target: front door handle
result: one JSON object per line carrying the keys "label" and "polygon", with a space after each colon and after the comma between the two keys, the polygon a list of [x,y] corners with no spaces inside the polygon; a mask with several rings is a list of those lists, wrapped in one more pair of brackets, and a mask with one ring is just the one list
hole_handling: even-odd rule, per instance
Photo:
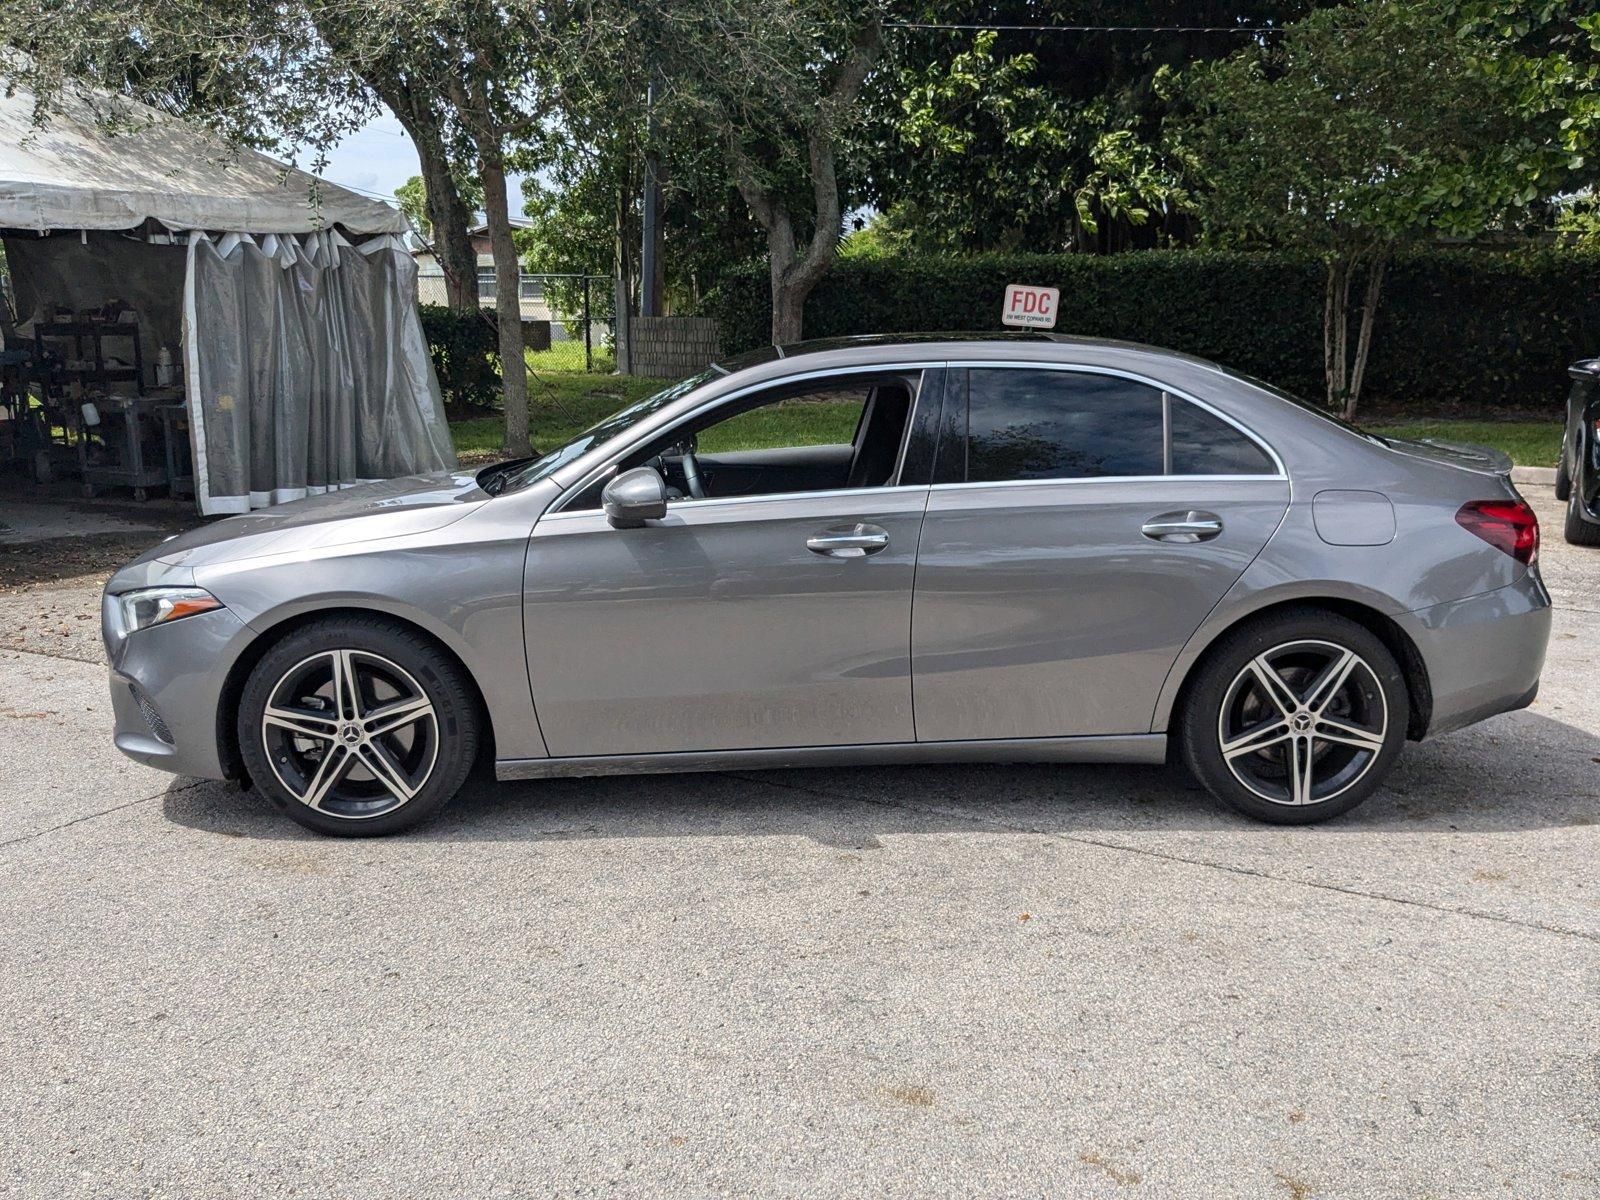
{"label": "front door handle", "polygon": [[806,540],[807,549],[817,554],[838,558],[858,558],[881,551],[889,545],[888,531],[879,526],[863,523],[854,523],[826,528]]}
{"label": "front door handle", "polygon": [[1196,543],[1217,537],[1223,530],[1222,521],[1214,514],[1202,511],[1190,510],[1178,512],[1168,512],[1152,518],[1143,525],[1141,531],[1144,536],[1152,540],[1175,543]]}

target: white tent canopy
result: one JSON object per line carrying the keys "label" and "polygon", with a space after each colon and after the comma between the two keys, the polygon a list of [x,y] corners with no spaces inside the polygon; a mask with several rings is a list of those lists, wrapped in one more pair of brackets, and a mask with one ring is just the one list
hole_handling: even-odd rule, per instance
{"label": "white tent canopy", "polygon": [[[85,90],[68,92],[36,123],[33,93],[19,88],[0,99],[0,225],[24,331],[54,303],[80,309],[137,298],[151,315],[142,339],[176,326],[179,306],[185,390],[200,509],[206,513],[241,512],[375,479],[441,470],[455,465],[441,396],[416,309],[415,265],[402,236],[410,226],[400,211],[250,151],[230,148],[215,134],[127,100]],[[155,245],[135,234],[155,222],[187,246],[181,295],[173,295],[172,244]]]}
{"label": "white tent canopy", "polygon": [[[257,234],[310,232],[337,225],[355,234],[406,233],[410,224],[396,208],[317,178],[258,153],[229,146],[209,130],[175,119],[134,101],[80,89],[65,91],[42,124],[35,124],[35,94],[20,87],[9,96],[0,95],[0,228],[126,230],[152,219],[174,230],[206,230]],[[107,132],[106,122],[114,114],[118,133]]]}

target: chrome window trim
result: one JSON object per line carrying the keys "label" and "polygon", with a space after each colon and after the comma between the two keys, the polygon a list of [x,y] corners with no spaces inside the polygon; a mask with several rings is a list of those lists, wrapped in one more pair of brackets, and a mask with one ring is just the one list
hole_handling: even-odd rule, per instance
{"label": "chrome window trim", "polygon": [[[640,445],[653,439],[674,426],[692,420],[702,414],[756,392],[812,380],[859,374],[891,374],[907,371],[925,372],[942,369],[947,365],[940,360],[919,360],[843,367],[804,372],[758,382],[704,402],[670,423],[639,436],[582,477],[571,488],[564,488],[541,519],[567,514],[565,505],[579,496]],[[908,418],[896,466],[896,472],[903,466],[904,454],[925,389],[920,380]],[[694,501],[698,505],[718,500],[747,500],[767,497],[725,497]],[[772,495],[820,495],[820,492],[776,494]],[[878,489],[842,489],[853,492]],[[928,485],[913,485],[923,489]]]}
{"label": "chrome window trim", "polygon": [[1196,483],[1245,482],[1282,483],[1289,481],[1287,475],[1145,475],[1109,476],[942,483],[930,485],[933,490],[968,490],[988,488],[1048,487],[1104,484],[1151,483],[1183,484]]}
{"label": "chrome window trim", "polygon": [[[899,493],[928,493],[931,484],[889,485],[867,488],[847,488],[723,497],[710,497],[700,500],[685,497],[668,502],[668,512],[699,511],[703,509],[741,504],[750,504],[845,497],[872,496]],[[606,518],[603,509],[566,510],[548,513],[540,519],[539,524],[590,517]]]}
{"label": "chrome window trim", "polygon": [[[1276,469],[1276,474],[1204,476],[1163,474],[1158,475],[1070,478],[1035,480],[997,481],[976,486],[1005,486],[1017,483],[1090,483],[1094,482],[1165,479],[1190,480],[1289,479],[1282,459],[1271,444],[1239,421],[1198,397],[1166,383],[1130,370],[1088,364],[989,360],[950,360],[944,365],[948,369],[1052,370],[1118,377],[1150,387],[1170,397],[1193,403],[1247,437],[1268,455]],[[964,483],[934,485],[938,487],[964,487],[973,485]]]}

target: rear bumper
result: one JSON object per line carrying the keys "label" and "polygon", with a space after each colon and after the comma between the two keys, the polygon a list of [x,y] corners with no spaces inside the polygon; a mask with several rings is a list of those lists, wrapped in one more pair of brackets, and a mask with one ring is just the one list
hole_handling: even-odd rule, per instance
{"label": "rear bumper", "polygon": [[125,755],[149,766],[187,776],[219,780],[225,777],[218,741],[219,702],[230,667],[253,633],[226,608],[135,632],[108,647],[111,661],[110,692],[115,721],[114,743]]}
{"label": "rear bumper", "polygon": [[1433,606],[1407,614],[1406,625],[1425,663],[1432,691],[1431,715],[1425,737],[1450,732],[1502,712],[1529,706],[1536,695],[1551,629],[1550,598],[1536,570],[1530,570],[1517,582],[1474,597]]}

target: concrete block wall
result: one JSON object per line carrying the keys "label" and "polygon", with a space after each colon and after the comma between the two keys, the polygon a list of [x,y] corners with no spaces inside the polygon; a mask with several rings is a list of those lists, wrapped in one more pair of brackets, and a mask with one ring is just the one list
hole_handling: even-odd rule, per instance
{"label": "concrete block wall", "polygon": [[720,356],[720,325],[715,319],[688,317],[636,317],[632,318],[632,354],[628,372],[634,375],[673,378],[683,377],[703,370]]}

